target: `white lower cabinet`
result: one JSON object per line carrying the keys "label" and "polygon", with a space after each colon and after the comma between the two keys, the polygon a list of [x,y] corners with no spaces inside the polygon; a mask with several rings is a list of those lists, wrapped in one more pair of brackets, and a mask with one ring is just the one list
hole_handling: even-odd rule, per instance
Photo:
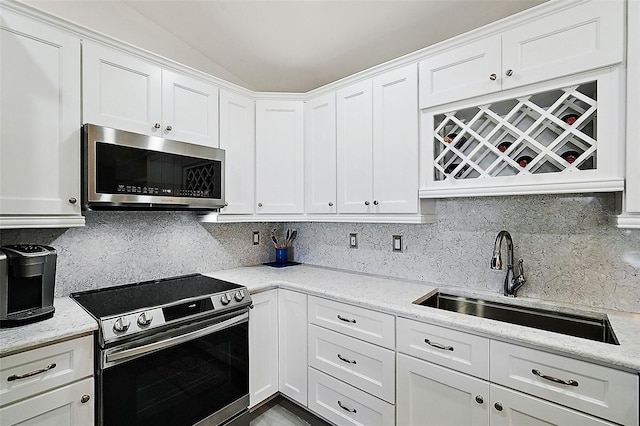
{"label": "white lower cabinet", "polygon": [[398,391],[397,410],[397,425],[432,425],[436,426],[453,425],[459,425],[480,426],[489,424],[489,383],[485,381],[434,364],[401,354],[397,354],[397,387]]}
{"label": "white lower cabinet", "polygon": [[394,406],[336,379],[313,368],[309,368],[309,409],[337,425],[387,426],[394,424]]}
{"label": "white lower cabinet", "polygon": [[283,289],[278,289],[278,314],[279,384],[278,388],[281,393],[294,400],[303,406],[307,406],[307,325],[305,320],[307,316],[307,294]]}
{"label": "white lower cabinet", "polygon": [[93,336],[88,336],[58,343],[0,358],[0,422],[1,426],[22,425],[90,426],[94,424]]}
{"label": "white lower cabinet", "polygon": [[251,295],[253,306],[249,313],[249,374],[250,408],[259,404],[278,392],[278,289]]}

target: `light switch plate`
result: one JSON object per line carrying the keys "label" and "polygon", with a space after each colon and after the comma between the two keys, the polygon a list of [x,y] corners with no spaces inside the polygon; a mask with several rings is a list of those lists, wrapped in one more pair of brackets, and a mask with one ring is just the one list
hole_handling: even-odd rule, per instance
{"label": "light switch plate", "polygon": [[403,252],[403,248],[402,237],[401,235],[393,235],[393,240],[392,251],[395,252]]}
{"label": "light switch plate", "polygon": [[252,244],[255,245],[259,245],[260,243],[260,232],[258,231],[253,231],[252,240]]}
{"label": "light switch plate", "polygon": [[349,247],[357,249],[358,248],[357,237],[357,233],[350,233],[349,236]]}

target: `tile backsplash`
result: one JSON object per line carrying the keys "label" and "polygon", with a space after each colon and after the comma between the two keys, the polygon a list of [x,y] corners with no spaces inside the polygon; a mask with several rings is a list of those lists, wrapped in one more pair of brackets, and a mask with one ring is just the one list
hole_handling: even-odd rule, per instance
{"label": "tile backsplash", "polygon": [[[608,222],[615,209],[614,194],[587,194],[474,198],[438,200],[438,219],[437,223],[420,225],[325,223],[292,223],[286,225],[299,231],[292,249],[294,260],[310,264],[416,280],[422,280],[447,286],[459,286],[501,293],[505,271],[491,271],[489,265],[495,237],[502,228],[513,235],[516,259],[523,258],[527,282],[518,294],[522,296],[640,313],[640,230],[619,230]],[[0,230],[0,244],[35,243],[53,245],[58,253],[56,296],[63,296],[75,291],[192,273],[212,271],[272,261],[275,255],[269,240],[270,223],[244,224],[201,224],[191,212],[87,212],[85,228]],[[393,235],[403,236],[403,253],[392,252]],[[358,233],[358,249],[349,249],[349,233]],[[261,230],[262,243],[256,246],[252,245],[252,230]]]}
{"label": "tile backsplash", "polygon": [[[494,271],[489,268],[495,237],[502,228],[510,232],[514,241],[515,259],[523,258],[527,282],[518,293],[522,296],[640,313],[640,230],[620,230],[609,223],[609,216],[615,213],[615,194],[490,197],[437,200],[438,221],[433,224],[416,225],[319,223],[288,224],[299,230],[295,244],[295,260],[311,264],[436,283],[447,286],[458,286],[501,293],[505,271]],[[392,251],[393,235],[403,235],[403,253]],[[358,249],[349,249],[349,233],[358,233]],[[506,252],[503,243],[503,262]]]}
{"label": "tile backsplash", "polygon": [[[208,272],[271,261],[275,257],[273,246],[266,243],[271,224],[205,224],[199,222],[192,212],[137,212],[86,212],[86,227],[63,229],[38,229],[4,230],[0,232],[1,245],[20,243],[34,243],[52,245],[57,251],[56,296],[62,296],[77,291],[200,272]],[[252,230],[261,230],[262,244],[252,245]]]}

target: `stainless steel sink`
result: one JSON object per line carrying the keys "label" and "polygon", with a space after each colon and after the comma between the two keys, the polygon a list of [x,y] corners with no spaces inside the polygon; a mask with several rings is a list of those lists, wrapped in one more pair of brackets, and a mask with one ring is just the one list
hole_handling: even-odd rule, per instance
{"label": "stainless steel sink", "polygon": [[606,315],[599,315],[587,316],[557,312],[548,310],[513,305],[438,292],[425,299],[420,299],[412,303],[424,306],[456,312],[495,320],[554,332],[592,340],[611,344],[619,345],[618,341]]}

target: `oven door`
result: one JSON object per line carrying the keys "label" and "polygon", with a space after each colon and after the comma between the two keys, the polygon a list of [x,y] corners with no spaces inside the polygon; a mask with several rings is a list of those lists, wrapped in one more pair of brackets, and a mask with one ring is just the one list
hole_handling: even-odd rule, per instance
{"label": "oven door", "polygon": [[102,370],[98,370],[99,424],[108,425],[192,425],[206,418],[213,424],[219,424],[247,409],[249,389],[248,340],[248,313],[244,310],[242,314],[203,324],[192,325],[170,331],[154,338],[128,344],[101,351]]}

